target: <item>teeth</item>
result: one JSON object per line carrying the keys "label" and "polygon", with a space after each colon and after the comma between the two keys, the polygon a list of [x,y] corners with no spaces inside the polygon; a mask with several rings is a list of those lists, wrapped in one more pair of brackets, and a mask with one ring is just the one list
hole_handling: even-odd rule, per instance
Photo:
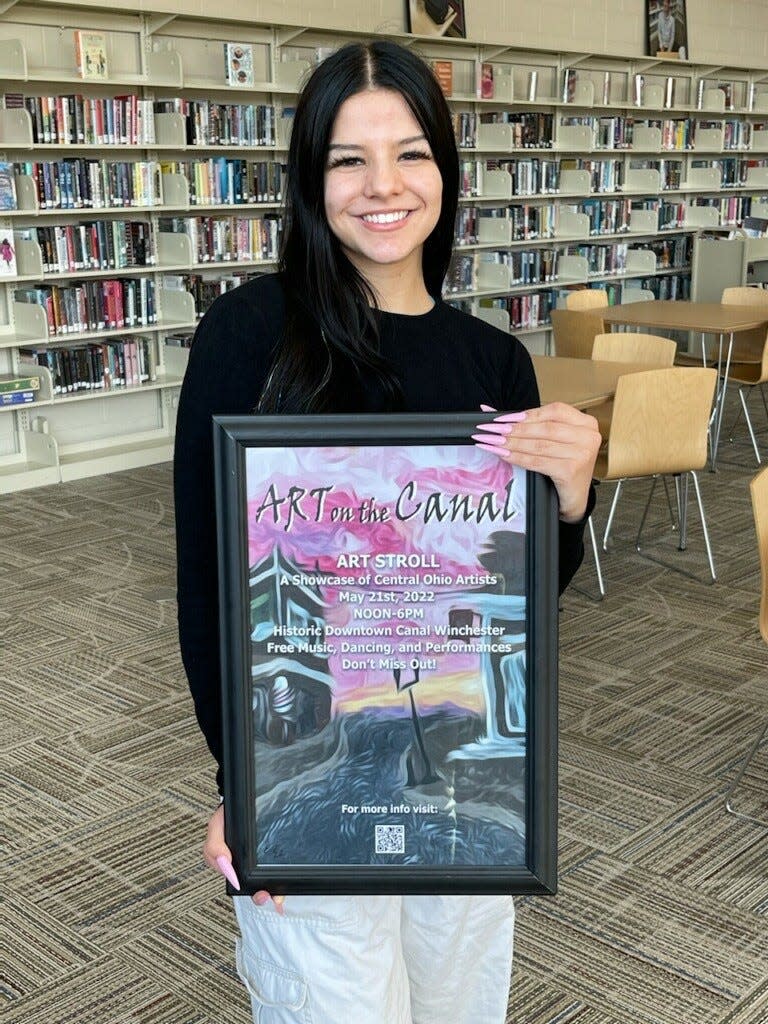
{"label": "teeth", "polygon": [[403,219],[407,216],[409,211],[404,210],[390,213],[363,215],[362,219],[365,221],[379,224],[392,223]]}

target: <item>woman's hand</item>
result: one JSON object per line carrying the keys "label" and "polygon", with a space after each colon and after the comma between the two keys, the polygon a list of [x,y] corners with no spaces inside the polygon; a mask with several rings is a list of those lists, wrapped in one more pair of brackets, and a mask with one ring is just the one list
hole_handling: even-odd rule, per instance
{"label": "woman's hand", "polygon": [[[224,876],[235,889],[240,889],[240,884],[232,864],[232,856],[224,838],[224,807],[222,803],[213,814],[209,820],[207,831],[207,836],[203,849],[203,858],[208,866]],[[286,897],[280,896],[272,897],[267,891],[261,890],[252,896],[253,901],[260,907],[273,898],[275,909],[280,914],[284,913],[282,905]]]}
{"label": "woman's hand", "polygon": [[[524,469],[544,474],[552,479],[558,495],[561,521],[577,522],[584,516],[595,462],[602,441],[596,419],[566,404],[557,402],[523,412],[500,415],[492,422],[479,425],[473,438],[481,449],[493,452],[505,460]],[[494,412],[493,408],[482,406],[483,411]]]}

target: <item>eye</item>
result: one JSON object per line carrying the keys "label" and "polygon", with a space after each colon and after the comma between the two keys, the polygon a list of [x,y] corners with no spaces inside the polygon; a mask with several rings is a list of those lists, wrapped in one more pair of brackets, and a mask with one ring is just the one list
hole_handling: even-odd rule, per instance
{"label": "eye", "polygon": [[417,160],[422,159],[427,160],[431,160],[431,153],[424,150],[410,150],[401,154],[401,159],[412,160]]}
{"label": "eye", "polygon": [[345,156],[333,158],[329,164],[329,169],[333,169],[339,167],[352,167],[363,163],[361,157],[351,156]]}

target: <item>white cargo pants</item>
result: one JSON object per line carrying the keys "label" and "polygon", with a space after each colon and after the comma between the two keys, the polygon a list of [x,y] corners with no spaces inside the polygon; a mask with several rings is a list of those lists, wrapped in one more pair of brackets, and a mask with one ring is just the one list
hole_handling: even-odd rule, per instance
{"label": "white cargo pants", "polygon": [[288,896],[281,917],[271,903],[258,908],[248,896],[233,899],[242,935],[237,944],[237,967],[251,998],[254,1024],[503,1024],[506,1015],[513,950],[514,904],[510,896]]}

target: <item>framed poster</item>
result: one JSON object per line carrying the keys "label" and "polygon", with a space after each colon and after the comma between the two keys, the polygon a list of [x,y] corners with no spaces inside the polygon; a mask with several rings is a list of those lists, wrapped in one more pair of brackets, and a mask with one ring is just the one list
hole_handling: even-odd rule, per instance
{"label": "framed poster", "polygon": [[219,541],[226,834],[243,892],[300,893],[550,893],[556,886],[557,505],[550,481],[518,470],[472,445],[470,433],[488,415],[405,415],[226,417],[214,418]]}
{"label": "framed poster", "polygon": [[688,60],[687,22],[685,0],[646,0],[646,17],[648,48],[649,55],[658,57]]}
{"label": "framed poster", "polygon": [[407,32],[422,36],[438,36],[466,38],[466,27],[464,5],[464,0],[407,0],[406,14],[407,18]]}

